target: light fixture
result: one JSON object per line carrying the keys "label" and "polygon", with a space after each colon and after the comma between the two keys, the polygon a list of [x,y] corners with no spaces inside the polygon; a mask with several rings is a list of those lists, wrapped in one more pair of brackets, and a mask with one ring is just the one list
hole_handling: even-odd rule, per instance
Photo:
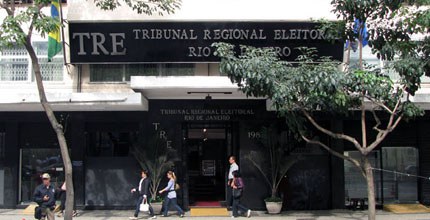
{"label": "light fixture", "polygon": [[232,94],[232,92],[212,92],[208,91],[196,92],[189,92],[191,91],[187,92],[187,94],[209,94],[207,95],[212,94]]}
{"label": "light fixture", "polygon": [[212,98],[211,94],[221,94],[230,95],[233,93],[231,92],[218,92],[214,91],[214,92],[205,91],[201,91],[193,92],[190,91],[186,93],[189,94],[207,94],[207,97],[206,95],[205,100],[212,100]]}

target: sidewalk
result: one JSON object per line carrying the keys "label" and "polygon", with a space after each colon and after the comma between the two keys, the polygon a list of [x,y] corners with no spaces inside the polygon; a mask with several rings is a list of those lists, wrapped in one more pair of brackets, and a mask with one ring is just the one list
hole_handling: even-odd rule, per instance
{"label": "sidewalk", "polygon": [[[280,215],[268,215],[263,212],[253,211],[251,219],[271,219],[275,220],[279,219],[286,220],[363,220],[367,219],[367,212],[363,211],[333,210],[329,210],[325,211],[296,211],[284,212]],[[80,216],[73,219],[82,220],[126,220],[132,215],[133,211],[129,210],[98,210],[92,211],[87,210],[83,211],[80,211]],[[376,219],[381,220],[430,220],[430,213],[426,214],[395,214],[378,210]],[[32,220],[35,218],[31,215],[22,214],[23,209],[0,209],[0,220]],[[188,212],[184,218],[184,219],[201,220],[205,220],[232,219],[229,217],[190,217]],[[175,212],[170,212],[170,217],[166,218],[160,217],[156,219],[179,219],[175,214]],[[141,219],[147,219],[147,215],[141,215]],[[56,219],[62,219],[64,218],[56,217]],[[240,219],[245,219],[247,218],[241,217]]]}

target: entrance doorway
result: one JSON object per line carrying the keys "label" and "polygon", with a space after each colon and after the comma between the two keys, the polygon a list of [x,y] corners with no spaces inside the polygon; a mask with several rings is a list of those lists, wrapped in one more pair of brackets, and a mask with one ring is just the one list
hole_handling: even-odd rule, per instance
{"label": "entrance doorway", "polygon": [[208,124],[187,124],[186,129],[184,129],[184,144],[186,151],[186,156],[188,179],[188,190],[189,206],[221,206],[221,201],[225,201],[226,196],[225,186],[227,163],[227,158],[231,150],[231,138],[230,127],[225,124],[210,125]]}

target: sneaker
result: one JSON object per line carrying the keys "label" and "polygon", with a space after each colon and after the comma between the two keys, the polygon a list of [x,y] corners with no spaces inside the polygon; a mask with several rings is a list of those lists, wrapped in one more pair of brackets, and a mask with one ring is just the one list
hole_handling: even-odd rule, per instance
{"label": "sneaker", "polygon": [[183,218],[184,216],[184,214],[180,214],[180,216],[178,217]]}
{"label": "sneaker", "polygon": [[158,217],[154,215],[155,216],[149,217],[152,219],[156,219]]}
{"label": "sneaker", "polygon": [[129,217],[130,220],[137,220],[139,218],[135,217]]}
{"label": "sneaker", "polygon": [[251,211],[252,210],[248,209],[246,217],[249,218],[251,217]]}
{"label": "sneaker", "polygon": [[237,218],[237,216],[231,216],[231,218]]}

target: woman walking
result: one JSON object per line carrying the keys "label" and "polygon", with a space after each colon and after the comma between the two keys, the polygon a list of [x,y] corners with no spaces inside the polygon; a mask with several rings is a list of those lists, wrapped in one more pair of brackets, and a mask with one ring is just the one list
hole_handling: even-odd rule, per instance
{"label": "woman walking", "polygon": [[137,199],[135,212],[133,217],[130,217],[130,219],[138,219],[138,215],[140,210],[140,203],[141,205],[143,201],[146,201],[149,207],[149,214],[152,219],[155,219],[156,217],[154,213],[153,209],[150,203],[151,197],[149,189],[150,184],[150,180],[148,177],[148,171],[146,170],[142,170],[141,173],[141,179],[139,183],[138,187],[131,189],[131,193],[138,192],[138,199]]}
{"label": "woman walking", "polygon": [[167,214],[170,207],[170,204],[172,204],[177,210],[180,218],[184,217],[184,212],[179,206],[177,203],[177,195],[175,189],[176,181],[176,177],[173,171],[168,171],[167,174],[167,176],[169,180],[167,187],[159,191],[160,194],[164,192],[168,192],[164,202],[163,213],[163,217],[167,217]]}
{"label": "woman walking", "polygon": [[237,170],[232,172],[233,176],[233,180],[231,184],[232,190],[233,203],[232,206],[232,218],[237,218],[238,216],[238,209],[240,209],[242,213],[246,213],[246,217],[250,218],[251,214],[251,210],[247,208],[240,203],[240,199],[241,199],[243,193],[244,185],[242,178],[241,178],[239,173]]}
{"label": "woman walking", "polygon": [[[57,215],[57,217],[62,217],[64,214],[66,199],[66,193],[67,195],[66,188],[66,183],[65,181],[59,189],[59,193],[58,197],[59,197],[61,202],[60,205],[60,210]],[[72,216],[73,217],[77,217],[78,213],[76,210],[75,201],[74,199],[73,209]]]}

